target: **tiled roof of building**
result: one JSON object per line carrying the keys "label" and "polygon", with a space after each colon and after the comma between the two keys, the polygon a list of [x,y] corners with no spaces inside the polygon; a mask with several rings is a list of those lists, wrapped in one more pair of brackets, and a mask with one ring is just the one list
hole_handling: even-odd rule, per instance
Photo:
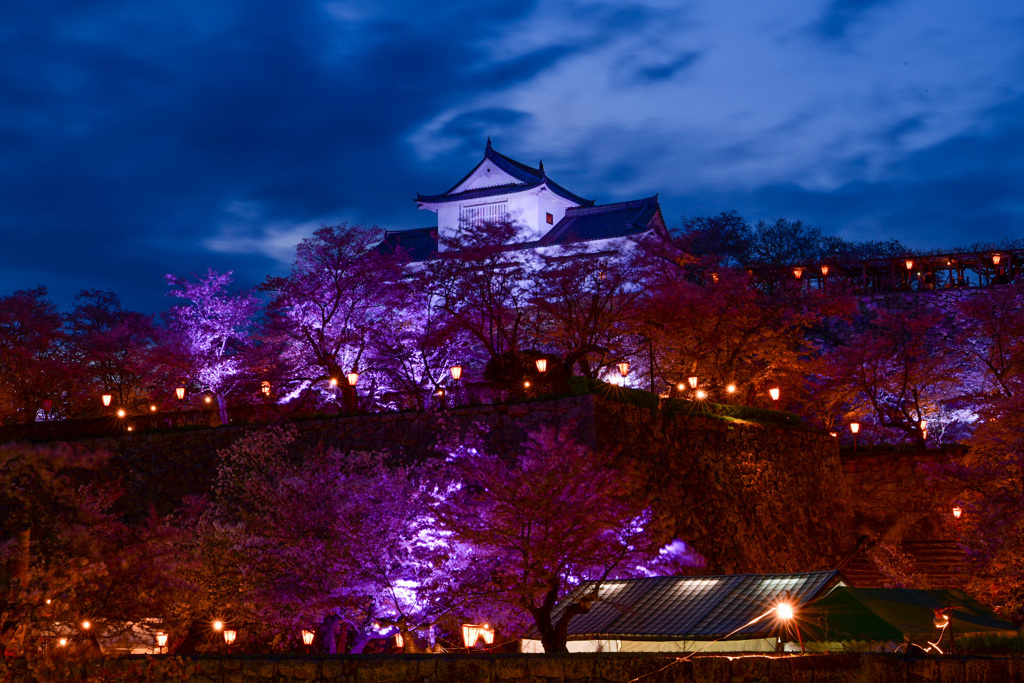
{"label": "tiled roof of building", "polygon": [[[569,639],[606,638],[633,639],[698,639],[721,638],[739,629],[734,638],[762,637],[778,630],[778,623],[769,617],[747,627],[742,627],[770,610],[788,594],[795,608],[821,595],[841,580],[837,570],[793,574],[754,574],[689,577],[657,577],[606,581],[601,584],[598,600],[588,613],[575,617],[569,624]],[[558,605],[552,615],[552,623],[556,622],[567,605],[593,589],[593,583],[584,583]]]}
{"label": "tiled roof of building", "polygon": [[391,251],[397,247],[403,250],[412,262],[419,262],[429,260],[437,254],[438,250],[437,227],[427,227],[414,229],[393,231],[385,231],[384,239],[377,249]]}
{"label": "tiled roof of building", "polygon": [[595,201],[585,199],[570,192],[547,177],[542,164],[536,168],[521,163],[495,151],[488,137],[484,160],[490,160],[494,165],[520,182],[516,184],[509,184],[455,193],[454,190],[467,180],[480,165],[475,166],[470,172],[446,192],[435,195],[423,195],[417,194],[416,201],[420,203],[437,203],[467,200],[483,197],[527,191],[545,185],[554,193],[582,206],[591,206]]}
{"label": "tiled roof of building", "polygon": [[657,196],[648,198],[606,205],[570,208],[559,222],[539,240],[538,246],[545,246],[627,236],[645,232],[655,227],[655,223],[664,227]]}

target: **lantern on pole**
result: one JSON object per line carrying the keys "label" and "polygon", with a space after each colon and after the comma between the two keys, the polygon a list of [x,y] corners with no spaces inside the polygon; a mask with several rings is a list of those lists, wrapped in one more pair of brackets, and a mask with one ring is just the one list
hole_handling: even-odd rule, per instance
{"label": "lantern on pole", "polygon": [[184,386],[180,386],[175,389],[176,396],[179,401],[183,400],[185,396],[186,390]]}
{"label": "lantern on pole", "polygon": [[828,273],[829,273],[830,267],[827,265],[822,265],[821,268],[821,272],[823,277],[827,277]]}
{"label": "lantern on pole", "polygon": [[271,383],[267,380],[262,380],[261,383],[261,392],[265,397],[269,397],[271,393]]}
{"label": "lantern on pole", "polygon": [[104,393],[101,397],[101,400],[104,407],[109,407],[111,403],[112,399],[112,395],[108,393]]}
{"label": "lantern on pole", "polygon": [[459,381],[461,377],[462,371],[463,369],[461,365],[455,365],[450,368],[451,377],[455,381]]}
{"label": "lantern on pole", "polygon": [[223,634],[224,640],[227,646],[227,650],[230,655],[231,645],[235,642],[237,635],[237,631],[232,629],[224,629]]}
{"label": "lantern on pole", "polygon": [[401,633],[395,633],[395,643],[396,647],[400,649],[404,649],[404,639]]}
{"label": "lantern on pole", "polygon": [[999,254],[993,254],[992,259],[993,265],[997,266],[1000,265],[1001,261],[1001,255]]}
{"label": "lantern on pole", "polygon": [[796,280],[802,279],[802,274],[803,276],[804,268],[798,267],[793,269],[793,275]]}
{"label": "lantern on pole", "polygon": [[860,428],[860,424],[857,422],[851,422],[849,426],[850,430],[853,435],[854,441],[854,454],[857,450],[857,436],[859,432]]}
{"label": "lantern on pole", "polygon": [[906,259],[905,262],[905,266],[908,271],[912,270],[913,268],[914,263],[913,259]]}
{"label": "lantern on pole", "polygon": [[312,630],[305,629],[301,630],[301,635],[302,641],[306,649],[306,653],[309,654],[309,649],[313,642],[315,633]]}
{"label": "lantern on pole", "polygon": [[158,653],[162,653],[163,648],[166,646],[168,639],[168,634],[165,632],[157,632],[155,636],[156,643],[158,647]]}
{"label": "lantern on pole", "polygon": [[540,358],[535,361],[536,367],[539,373],[545,373],[547,369],[547,358]]}
{"label": "lantern on pole", "polygon": [[952,508],[952,512],[955,519],[960,519],[962,515],[963,511],[962,507],[960,505],[956,505]]}
{"label": "lantern on pole", "polygon": [[691,376],[686,379],[691,389],[696,389],[698,384],[699,380],[697,376]]}
{"label": "lantern on pole", "polygon": [[617,364],[617,367],[622,377],[625,378],[628,374],[630,366],[628,362],[622,361]]}
{"label": "lantern on pole", "polygon": [[773,401],[778,401],[780,397],[780,390],[778,387],[774,387],[769,390],[769,393]]}
{"label": "lantern on pole", "polygon": [[359,374],[354,367],[353,370],[346,375],[349,386],[355,387],[359,378]]}

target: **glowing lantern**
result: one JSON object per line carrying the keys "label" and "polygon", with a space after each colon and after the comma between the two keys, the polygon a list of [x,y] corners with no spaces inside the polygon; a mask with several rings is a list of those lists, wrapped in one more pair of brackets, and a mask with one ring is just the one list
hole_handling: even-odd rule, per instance
{"label": "glowing lantern", "polygon": [[271,393],[271,384],[268,380],[261,381],[261,392],[264,396],[269,397]]}
{"label": "glowing lantern", "polygon": [[823,265],[822,264],[821,269],[822,276],[827,276],[829,272],[830,269],[828,265]]}
{"label": "glowing lantern", "polygon": [[337,378],[331,377],[329,381],[330,386],[333,387],[337,387],[339,383]]}
{"label": "glowing lantern", "polygon": [[310,646],[314,639],[314,632],[310,630],[303,629],[301,632],[302,641],[305,646]]}
{"label": "glowing lantern", "polygon": [[235,642],[237,635],[237,631],[232,629],[227,629],[223,631],[223,635],[225,643],[229,646]]}
{"label": "glowing lantern", "polygon": [[157,632],[155,638],[158,649],[161,650],[166,646],[168,639],[168,634],[164,632]]}
{"label": "glowing lantern", "polygon": [[617,363],[617,366],[621,376],[626,377],[629,371],[629,363],[625,361]]}
{"label": "glowing lantern", "polygon": [[489,625],[463,624],[462,629],[464,645],[468,649],[476,646],[476,645],[481,636],[485,644],[489,645],[493,644],[494,636],[494,631]]}
{"label": "glowing lantern", "polygon": [[716,272],[712,272],[714,273],[711,273],[712,280],[715,284],[719,282],[719,274]]}
{"label": "glowing lantern", "polygon": [[773,401],[778,401],[780,397],[780,390],[777,386],[769,390],[769,393]]}
{"label": "glowing lantern", "polygon": [[793,274],[795,278],[795,279],[800,280],[802,277],[804,270],[803,268],[798,267],[793,269]]}
{"label": "glowing lantern", "polygon": [[395,633],[395,641],[396,647],[400,648],[404,648],[404,639],[401,633]]}
{"label": "glowing lantern", "polygon": [[927,421],[923,419],[919,421],[920,428],[924,431],[926,431],[927,427]]}
{"label": "glowing lantern", "polygon": [[851,422],[849,426],[850,430],[852,434],[858,434],[860,429],[860,424],[856,422]]}
{"label": "glowing lantern", "polygon": [[451,376],[454,381],[460,380],[463,368],[459,365],[455,365],[450,368]]}
{"label": "glowing lantern", "polygon": [[691,376],[686,379],[691,389],[696,389],[699,381],[697,376]]}
{"label": "glowing lantern", "polygon": [[101,399],[104,407],[109,407],[111,403],[112,399],[112,394],[102,394]]}
{"label": "glowing lantern", "polygon": [[349,386],[355,387],[357,383],[359,378],[359,373],[354,370],[346,375]]}
{"label": "glowing lantern", "polygon": [[776,607],[776,613],[780,619],[786,620],[790,620],[794,618],[794,611],[791,604],[784,602],[780,602]]}
{"label": "glowing lantern", "polygon": [[117,417],[122,418],[126,417],[126,411],[122,408],[123,409],[118,409],[116,413]]}
{"label": "glowing lantern", "polygon": [[732,394],[734,394],[737,390],[736,386],[733,384],[728,384],[726,388],[727,393]]}
{"label": "glowing lantern", "polygon": [[838,433],[835,431],[830,431],[829,433],[831,437],[836,438],[838,437]]}
{"label": "glowing lantern", "polygon": [[963,512],[962,506],[957,505],[952,508],[952,512],[955,519],[960,519]]}
{"label": "glowing lantern", "polygon": [[186,390],[184,386],[180,386],[175,389],[176,396],[179,401],[184,399]]}
{"label": "glowing lantern", "polygon": [[992,260],[993,264],[997,266],[1000,265],[1001,259],[1001,255],[999,254],[995,254],[992,256]]}
{"label": "glowing lantern", "polygon": [[702,390],[698,390],[696,393],[696,397],[698,400],[702,400],[706,398],[706,393]]}
{"label": "glowing lantern", "polygon": [[905,266],[908,271],[912,270],[913,269],[914,261],[911,259],[906,259],[905,262]]}
{"label": "glowing lantern", "polygon": [[535,362],[536,367],[539,373],[545,373],[547,369],[547,359],[543,358],[539,358]]}

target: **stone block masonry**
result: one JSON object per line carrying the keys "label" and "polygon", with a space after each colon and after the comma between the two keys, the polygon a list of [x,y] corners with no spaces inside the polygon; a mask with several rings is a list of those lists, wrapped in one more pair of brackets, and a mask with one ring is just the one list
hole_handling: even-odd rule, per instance
{"label": "stone block masonry", "polygon": [[[131,681],[135,683],[502,683],[628,683],[636,680],[645,683],[699,682],[704,683],[768,683],[792,681],[807,683],[904,683],[908,681],[940,681],[948,683],[983,681],[1010,683],[1024,681],[1024,660],[1018,658],[942,657],[917,659],[893,655],[854,654],[777,657],[696,657],[686,662],[671,656],[639,654],[559,655],[423,655],[310,657],[296,656],[258,656],[182,658],[133,656],[103,659],[69,666],[67,681]],[[30,674],[19,660],[0,663],[0,681],[7,683],[43,683],[41,679]]]}
{"label": "stone block masonry", "polygon": [[[656,513],[668,516],[678,536],[707,558],[706,573],[805,571],[830,568],[853,543],[847,491],[834,438],[819,432],[641,408],[589,394],[570,398],[516,404],[461,407],[435,412],[376,414],[318,419],[297,423],[296,455],[318,448],[385,451],[412,458],[428,457],[444,444],[457,443],[474,430],[481,431],[490,448],[503,452],[513,451],[527,434],[545,425],[570,427],[579,441],[596,448],[609,448],[643,467],[656,500]],[[121,513],[139,521],[153,508],[160,514],[172,513],[186,496],[207,493],[216,474],[217,450],[228,447],[251,427],[224,426],[219,428],[167,433],[148,433],[82,441],[81,446],[111,452],[110,474],[120,477],[126,490]]]}

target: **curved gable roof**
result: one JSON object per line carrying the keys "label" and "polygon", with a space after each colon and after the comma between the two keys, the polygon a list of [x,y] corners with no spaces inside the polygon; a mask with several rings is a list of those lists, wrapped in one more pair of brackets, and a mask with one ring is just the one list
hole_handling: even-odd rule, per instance
{"label": "curved gable roof", "polygon": [[[488,137],[483,159],[468,173],[446,192],[435,195],[425,195],[417,194],[416,201],[420,203],[432,203],[449,202],[526,191],[544,185],[556,195],[582,206],[592,206],[595,200],[587,200],[570,192],[547,177],[542,163],[536,168],[521,163],[494,150]],[[499,169],[520,182],[522,184],[509,184],[456,192],[459,187],[464,183],[488,160]]]}

